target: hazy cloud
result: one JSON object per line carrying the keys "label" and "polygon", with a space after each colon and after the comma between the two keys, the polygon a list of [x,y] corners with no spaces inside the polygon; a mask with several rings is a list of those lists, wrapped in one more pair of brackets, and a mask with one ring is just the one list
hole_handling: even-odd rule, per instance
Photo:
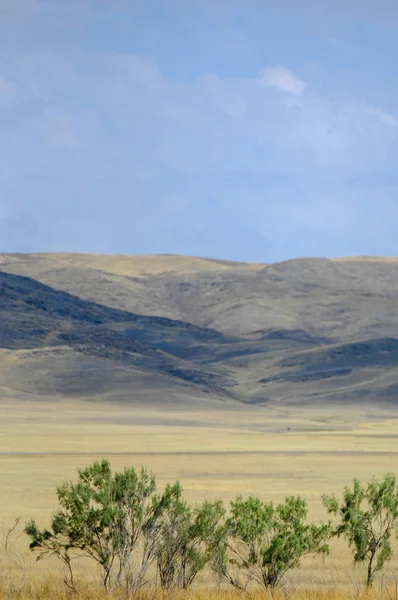
{"label": "hazy cloud", "polygon": [[[7,8],[9,20],[0,22],[0,103],[2,142],[0,149],[0,233],[4,250],[74,250],[118,252],[182,252],[240,259],[276,260],[299,254],[336,254],[393,252],[396,236],[395,228],[398,185],[394,180],[398,143],[396,107],[389,96],[379,102],[352,87],[320,86],[320,77],[329,78],[330,49],[321,48],[326,54],[314,67],[287,37],[282,48],[271,39],[267,52],[261,51],[264,38],[280,37],[286,22],[275,32],[253,31],[244,48],[251,50],[240,63],[211,44],[228,30],[223,19],[214,31],[186,8],[182,24],[169,13],[149,17],[143,4],[135,12],[115,13],[110,2],[38,0],[0,1],[0,10]],[[203,68],[202,57],[210,56],[212,69]],[[24,45],[16,22],[25,26]],[[278,48],[278,56],[270,56],[270,46]],[[345,81],[352,82],[350,70]],[[241,11],[242,22],[248,11]],[[265,65],[258,62],[265,55]]]}
{"label": "hazy cloud", "polygon": [[[3,165],[8,164],[14,180],[3,181],[12,215],[22,211],[32,224],[40,216],[40,223],[25,242],[43,248],[40,239],[46,239],[45,249],[57,249],[57,239],[64,249],[89,249],[91,242],[93,249],[128,251],[128,240],[135,239],[131,250],[162,251],[162,238],[165,245],[164,251],[184,251],[180,230],[187,226],[186,251],[198,252],[205,224],[212,220],[223,228],[228,213],[229,229],[240,228],[264,239],[268,255],[278,255],[278,250],[297,227],[315,239],[322,231],[341,236],[355,224],[357,207],[352,203],[348,212],[346,195],[338,188],[333,196],[328,179],[341,180],[353,173],[360,174],[379,167],[397,146],[397,140],[383,137],[385,125],[394,123],[381,109],[372,109],[355,98],[333,99],[310,93],[300,95],[305,85],[290,73],[266,70],[269,85],[259,86],[256,78],[222,78],[215,75],[184,84],[167,80],[153,62],[139,56],[115,52],[98,57],[89,76],[68,63],[65,78],[52,77],[54,62],[47,71],[29,69],[27,76],[33,85],[37,74],[51,98],[33,118],[20,115],[15,121],[12,136],[0,152]],[[223,255],[217,240],[217,226],[209,230],[207,248],[219,248],[218,255]],[[269,91],[271,83],[279,89],[293,93],[283,103]],[[118,230],[118,235],[103,237],[107,227]],[[91,233],[87,238],[84,232],[91,215]],[[238,247],[234,258],[243,254]],[[274,180],[279,171],[284,177]],[[123,217],[124,210],[132,219]]]}
{"label": "hazy cloud", "polygon": [[365,112],[373,116],[378,120],[385,125],[392,127],[397,127],[398,123],[397,117],[388,112],[383,110],[379,108],[371,107],[366,107]]}
{"label": "hazy cloud", "polygon": [[290,92],[295,95],[300,96],[304,91],[306,86],[305,82],[299,79],[288,69],[282,66],[268,67],[262,71],[259,81],[261,84],[267,87],[273,87],[284,92]]}
{"label": "hazy cloud", "polygon": [[131,83],[144,88],[155,90],[163,85],[163,78],[157,66],[152,61],[132,53],[112,53],[109,57],[109,69],[117,76],[121,78],[127,78]]}

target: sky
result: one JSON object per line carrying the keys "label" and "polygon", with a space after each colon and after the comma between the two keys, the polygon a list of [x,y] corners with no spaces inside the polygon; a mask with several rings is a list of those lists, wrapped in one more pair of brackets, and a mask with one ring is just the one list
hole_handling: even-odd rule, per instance
{"label": "sky", "polygon": [[48,252],[58,251],[130,254],[180,254],[248,261],[273,262],[304,256],[398,255],[398,2],[394,0],[111,0],[0,0],[0,252]]}

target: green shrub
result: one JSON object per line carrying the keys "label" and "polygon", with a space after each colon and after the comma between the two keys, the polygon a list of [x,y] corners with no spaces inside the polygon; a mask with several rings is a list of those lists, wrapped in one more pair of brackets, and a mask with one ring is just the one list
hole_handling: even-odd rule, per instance
{"label": "green shrub", "polygon": [[346,486],[341,502],[334,496],[323,495],[323,502],[328,512],[338,517],[339,521],[333,533],[337,536],[344,536],[352,549],[354,563],[363,563],[367,565],[367,572],[366,583],[369,588],[372,584],[375,573],[383,568],[384,564],[390,559],[392,553],[391,544],[391,535],[397,532],[398,518],[398,487],[396,477],[392,474],[387,474],[381,481],[373,480],[364,487],[358,480],[354,478],[352,490]]}
{"label": "green shrub", "polygon": [[315,525],[306,523],[307,510],[305,501],[299,497],[286,498],[285,503],[275,506],[271,503],[265,503],[255,496],[245,500],[239,495],[231,504],[231,514],[226,523],[223,540],[214,567],[219,576],[239,589],[246,590],[252,581],[267,589],[276,587],[288,570],[299,566],[301,557],[308,554],[325,554],[330,551],[326,541],[330,534],[330,524]]}
{"label": "green shrub", "polygon": [[160,529],[156,554],[159,579],[162,587],[169,589],[179,587],[186,589],[191,586],[198,574],[211,562],[216,550],[217,531],[224,516],[225,512],[222,502],[218,501],[212,502],[206,500],[201,504],[195,507],[190,506],[183,498],[181,485],[178,483],[173,486],[168,485],[163,495],[163,510],[160,519]]}
{"label": "green shrub", "polygon": [[156,487],[155,477],[144,469],[138,474],[134,468],[125,469],[122,473],[113,474],[108,461],[95,462],[84,470],[79,470],[77,483],[65,483],[56,490],[61,509],[53,517],[50,529],[40,530],[34,520],[27,524],[25,531],[31,538],[30,549],[39,551],[39,559],[48,554],[56,555],[67,566],[68,577],[65,582],[75,590],[73,574],[73,558],[83,555],[89,558],[100,567],[105,589],[109,591],[115,587],[122,587],[128,590],[139,589],[144,583],[149,567],[155,559],[159,519],[161,510],[160,499],[154,496]]}

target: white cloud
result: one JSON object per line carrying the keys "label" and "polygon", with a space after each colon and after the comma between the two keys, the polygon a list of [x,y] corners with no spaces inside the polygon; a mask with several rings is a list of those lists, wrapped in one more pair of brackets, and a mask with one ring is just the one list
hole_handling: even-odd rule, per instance
{"label": "white cloud", "polygon": [[288,69],[283,66],[276,66],[274,67],[266,68],[261,72],[261,76],[259,80],[260,84],[266,87],[273,87],[284,92],[290,92],[296,96],[300,96],[306,88],[306,83],[298,78]]}
{"label": "white cloud", "polygon": [[383,124],[390,127],[398,127],[398,121],[397,117],[388,112],[376,107],[366,107],[364,112],[374,117]]}
{"label": "white cloud", "polygon": [[[50,57],[17,59],[18,70],[8,77],[30,93],[22,108],[11,115],[4,113],[9,135],[4,137],[0,155],[0,185],[8,186],[2,194],[9,199],[9,213],[24,214],[31,223],[37,223],[37,214],[42,214],[46,229],[37,230],[37,243],[51,231],[53,249],[59,248],[73,224],[71,218],[84,221],[89,206],[97,202],[92,232],[93,246],[111,251],[100,238],[106,230],[106,211],[98,211],[98,204],[113,204],[116,212],[141,210],[138,221],[142,231],[150,228],[151,214],[179,216],[200,205],[221,197],[226,212],[278,244],[299,227],[308,232],[346,234],[346,221],[339,215],[347,215],[347,194],[343,185],[329,190],[331,183],[366,173],[372,175],[396,169],[392,158],[398,150],[395,130],[385,127],[395,123],[395,117],[358,99],[329,97],[310,89],[304,95],[305,83],[283,67],[274,67],[263,72],[260,86],[257,78],[208,76],[184,83],[166,79],[154,63],[134,54],[97,54],[88,74],[74,57],[59,52]],[[360,213],[353,190],[348,224],[354,223]],[[281,98],[272,92],[271,86],[288,93]],[[35,107],[41,98],[40,110],[29,111],[29,101]],[[54,197],[53,217],[46,204]],[[61,226],[53,233],[51,218]],[[83,226],[78,239],[85,240]],[[268,233],[270,221],[274,234]]]}

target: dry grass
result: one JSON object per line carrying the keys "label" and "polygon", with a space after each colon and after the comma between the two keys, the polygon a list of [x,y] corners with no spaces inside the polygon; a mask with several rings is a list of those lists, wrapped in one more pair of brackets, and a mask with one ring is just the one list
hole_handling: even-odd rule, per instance
{"label": "dry grass", "polygon": [[320,502],[321,494],[339,490],[355,476],[363,478],[398,470],[398,421],[379,411],[373,415],[364,413],[360,423],[354,410],[350,410],[302,409],[295,413],[251,407],[217,410],[212,406],[200,409],[166,409],[92,403],[14,402],[9,400],[0,405],[2,416],[0,427],[0,503],[3,519],[9,521],[18,515],[46,520],[54,508],[56,483],[75,477],[76,469],[97,458],[108,457],[115,469],[143,464],[156,473],[160,487],[175,479],[182,480],[189,501],[218,497],[227,502],[239,493],[254,494],[277,501],[289,494],[302,494],[308,501],[312,516],[317,519],[325,517]]}
{"label": "dry grass", "polygon": [[[150,590],[141,592],[129,597],[135,600],[356,600],[360,599],[367,600],[397,600],[398,595],[395,583],[391,584],[379,585],[368,591],[362,587],[353,586],[342,589],[334,586],[321,589],[292,589],[288,587],[273,591],[255,590],[245,593],[233,590],[218,590],[204,587],[186,592],[182,591],[163,592]],[[22,600],[68,600],[72,597],[71,592],[64,587],[54,577],[50,576],[45,579],[38,579],[28,582],[22,592],[13,593],[8,590],[0,590],[0,600],[8,600],[13,597]],[[127,597],[122,594],[106,594],[99,588],[86,584],[81,584],[78,597],[82,600],[123,600]]]}
{"label": "dry grass", "polygon": [[[220,410],[210,404],[206,409],[154,408],[95,403],[23,402],[4,398],[0,403],[0,521],[9,526],[18,515],[23,523],[32,516],[42,525],[47,525],[56,506],[55,487],[65,479],[75,479],[77,468],[85,466],[94,459],[108,457],[115,471],[131,464],[138,468],[142,463],[156,474],[159,488],[176,479],[182,482],[187,498],[193,502],[206,498],[221,498],[227,503],[237,494],[256,494],[263,498],[278,501],[291,494],[300,494],[308,501],[311,519],[326,519],[321,502],[322,493],[338,492],[356,476],[363,480],[391,471],[398,472],[398,420],[378,409],[368,409],[361,414],[353,409],[298,409],[286,410],[242,407]],[[352,570],[349,551],[343,542],[335,542],[325,563],[319,558],[306,558],[299,571],[291,574],[290,585],[300,590],[289,596],[292,600],[308,598],[354,598],[356,587],[363,578],[361,570]],[[22,535],[13,548],[21,561],[29,585],[23,598],[65,598],[65,590],[58,589],[61,578],[55,561],[35,562],[35,557],[27,548],[28,539]],[[197,591],[191,598],[223,598],[209,592]],[[393,576],[398,567],[395,557],[388,567]],[[78,573],[85,581],[87,572],[84,564]]]}
{"label": "dry grass", "polygon": [[351,257],[338,257],[330,259],[336,262],[364,262],[368,263],[371,262],[375,263],[386,262],[398,262],[398,257],[392,256],[353,256]]}
{"label": "dry grass", "polygon": [[139,277],[164,273],[185,273],[229,270],[239,265],[240,268],[255,269],[264,268],[265,264],[257,263],[236,263],[232,261],[213,260],[197,257],[174,255],[116,255],[73,253],[45,253],[41,254],[19,255],[17,259],[9,255],[0,255],[0,263],[13,265],[17,268],[27,262],[36,275],[62,268],[76,268],[93,269],[114,275]]}

